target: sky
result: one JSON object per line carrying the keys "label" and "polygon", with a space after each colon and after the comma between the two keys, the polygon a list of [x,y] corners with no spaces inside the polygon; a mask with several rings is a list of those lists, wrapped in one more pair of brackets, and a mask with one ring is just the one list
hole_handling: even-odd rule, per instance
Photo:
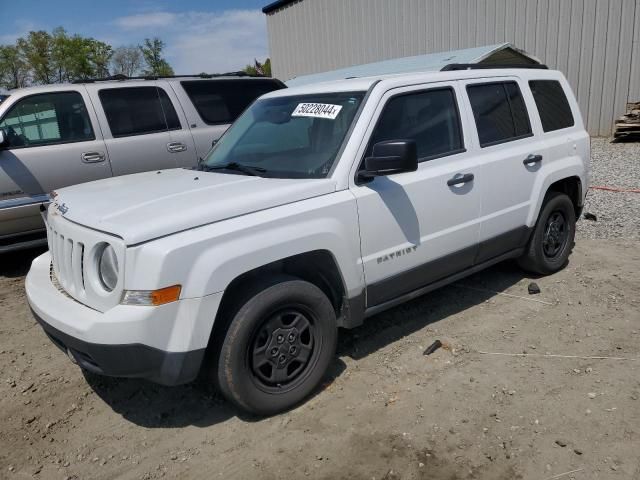
{"label": "sky", "polygon": [[21,0],[17,1],[0,0],[0,10],[2,18],[0,32],[0,44],[12,43],[32,30],[51,30],[59,26],[64,27],[68,33],[92,37],[116,46],[141,44],[145,38],[157,36],[166,43],[165,56],[177,74],[188,74],[204,72],[217,73],[239,70],[256,59],[263,61],[268,55],[266,19],[260,9],[274,0],[181,0],[177,1],[149,0]]}

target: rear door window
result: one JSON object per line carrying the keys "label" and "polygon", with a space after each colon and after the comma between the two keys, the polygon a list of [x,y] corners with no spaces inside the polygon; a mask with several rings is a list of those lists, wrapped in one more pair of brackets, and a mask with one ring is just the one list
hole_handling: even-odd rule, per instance
{"label": "rear door window", "polygon": [[458,110],[455,95],[452,88],[446,87],[399,95],[391,98],[386,104],[370,140],[366,156],[370,155],[374,144],[387,140],[410,139],[416,142],[418,157],[420,161],[457,153],[464,151],[464,146]]}
{"label": "rear door window", "polygon": [[574,120],[570,106],[564,91],[560,83],[554,80],[536,80],[534,81],[528,81],[539,113],[544,132],[549,132],[570,127],[574,125]]}
{"label": "rear door window", "polygon": [[22,99],[12,106],[0,123],[0,127],[4,132],[11,148],[21,148],[66,143],[88,141],[95,139],[94,131],[83,99],[80,93],[71,91],[32,95]]}
{"label": "rear door window", "polygon": [[520,90],[516,82],[502,82],[468,85],[467,90],[477,128],[481,148],[530,136],[532,133],[526,106]]}
{"label": "rear door window", "polygon": [[183,81],[181,84],[203,121],[210,125],[233,123],[238,116],[257,98],[266,93],[283,88],[278,82],[268,79],[247,79],[245,80],[201,80]]}
{"label": "rear door window", "polygon": [[180,129],[181,125],[174,107],[166,92],[161,88],[151,86],[149,87],[136,87],[105,89],[99,90],[99,97],[102,105],[112,134],[114,138],[147,134]]}

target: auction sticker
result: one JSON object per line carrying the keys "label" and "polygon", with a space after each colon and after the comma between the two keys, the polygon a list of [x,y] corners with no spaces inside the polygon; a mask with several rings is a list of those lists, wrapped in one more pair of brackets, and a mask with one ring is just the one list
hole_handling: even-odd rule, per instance
{"label": "auction sticker", "polygon": [[291,115],[293,117],[310,117],[330,119],[335,119],[343,107],[338,105],[319,103],[299,103]]}

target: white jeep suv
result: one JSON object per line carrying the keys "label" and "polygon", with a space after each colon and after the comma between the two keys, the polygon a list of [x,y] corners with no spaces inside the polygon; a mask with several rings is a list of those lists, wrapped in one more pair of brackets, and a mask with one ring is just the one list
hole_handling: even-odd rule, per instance
{"label": "white jeep suv", "polygon": [[564,267],[574,244],[575,225],[587,193],[590,145],[574,95],[561,73],[540,68],[479,69],[453,66],[444,71],[349,79],[275,91],[260,98],[234,123],[197,170],[171,169],[102,180],[59,190],[45,213],[50,251],[35,259],[26,281],[27,297],[36,318],[50,338],[84,369],[110,376],[143,377],[169,386],[191,381],[201,372],[240,408],[260,414],[272,414],[292,407],[314,391],[334,356],[338,327],[358,327],[364,318],[506,259],[517,259],[525,269],[544,275]]}

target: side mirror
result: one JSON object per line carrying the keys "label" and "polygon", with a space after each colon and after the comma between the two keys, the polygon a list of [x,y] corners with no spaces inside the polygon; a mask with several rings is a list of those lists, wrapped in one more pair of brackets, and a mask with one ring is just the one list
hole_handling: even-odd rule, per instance
{"label": "side mirror", "polygon": [[372,178],[378,176],[383,176],[406,172],[416,171],[418,166],[417,151],[415,140],[390,140],[377,143],[373,146],[372,157],[365,157],[365,169],[359,173],[362,178]]}
{"label": "side mirror", "polygon": [[6,149],[9,145],[8,137],[4,131],[5,130],[0,129],[0,150],[2,149]]}

